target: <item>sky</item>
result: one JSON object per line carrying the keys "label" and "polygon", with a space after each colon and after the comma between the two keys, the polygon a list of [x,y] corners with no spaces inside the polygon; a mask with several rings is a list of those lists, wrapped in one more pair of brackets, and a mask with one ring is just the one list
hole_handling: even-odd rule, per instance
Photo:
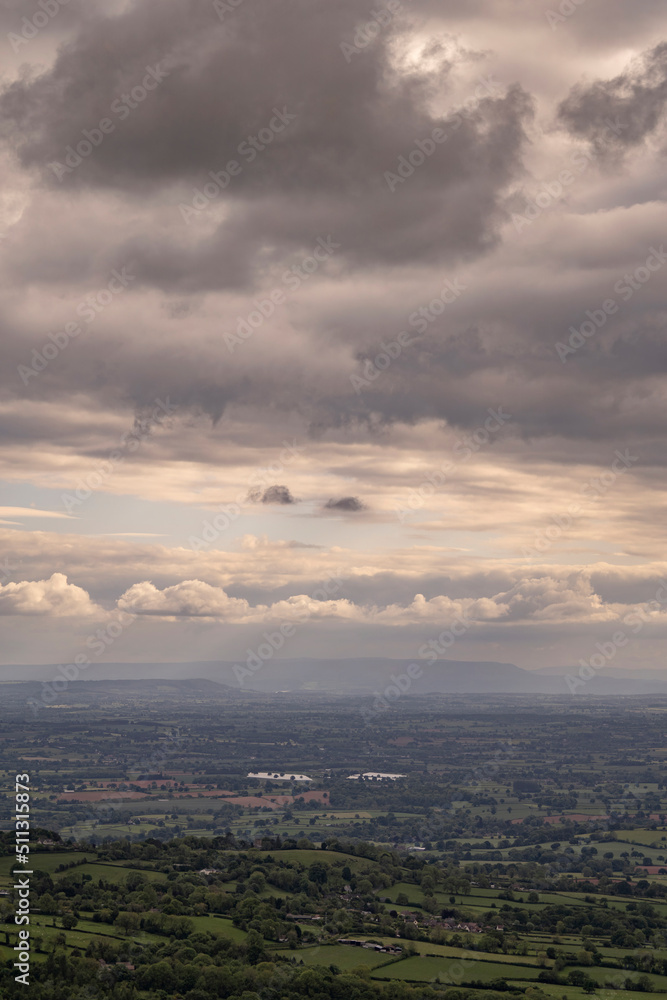
{"label": "sky", "polygon": [[97,644],[98,677],[105,662],[234,660],[273,636],[281,657],[416,656],[423,644],[456,626],[449,658],[511,662],[528,669],[586,663],[602,645],[605,668],[661,669],[667,623],[667,560],[665,552],[666,174],[667,46],[661,0],[377,0],[134,0],[7,0],[0,9],[0,159],[1,489],[0,498],[0,655],[4,664],[62,663]]}

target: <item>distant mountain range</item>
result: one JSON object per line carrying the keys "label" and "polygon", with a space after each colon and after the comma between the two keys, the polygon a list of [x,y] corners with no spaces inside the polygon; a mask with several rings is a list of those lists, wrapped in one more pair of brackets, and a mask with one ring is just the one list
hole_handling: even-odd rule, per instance
{"label": "distant mountain range", "polygon": [[[425,660],[420,662],[421,676],[408,679],[408,666],[415,661],[404,659],[372,658],[344,659],[276,659],[268,661],[255,671],[246,670],[244,662],[200,661],[188,663],[96,663],[80,674],[82,682],[110,680],[133,682],[144,680],[158,681],[199,680],[214,682],[237,691],[320,693],[339,695],[375,695],[396,682],[406,694],[424,695],[430,693],[455,694],[572,695],[567,676],[578,679],[579,667],[548,667],[530,671],[503,662],[438,660],[430,666]],[[667,672],[641,670],[636,673],[609,668],[601,671],[589,681],[576,687],[576,697],[630,696],[634,695],[667,694]],[[51,682],[58,674],[58,665],[0,665],[0,681]]]}

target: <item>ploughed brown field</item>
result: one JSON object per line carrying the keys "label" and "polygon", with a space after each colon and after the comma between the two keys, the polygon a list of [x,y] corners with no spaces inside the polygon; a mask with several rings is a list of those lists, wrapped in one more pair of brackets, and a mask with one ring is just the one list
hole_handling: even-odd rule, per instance
{"label": "ploughed brown field", "polygon": [[[196,798],[200,796],[210,798],[224,798],[226,802],[243,806],[252,806],[278,808],[295,802],[296,798],[290,795],[262,796],[237,796],[232,792],[218,789],[214,790],[200,789],[195,789],[172,793],[174,798]],[[79,802],[147,799],[163,800],[165,791],[159,789],[152,796],[140,791],[108,789],[64,793],[58,796],[58,802]],[[328,791],[308,791],[297,797],[309,801],[328,803]]]}

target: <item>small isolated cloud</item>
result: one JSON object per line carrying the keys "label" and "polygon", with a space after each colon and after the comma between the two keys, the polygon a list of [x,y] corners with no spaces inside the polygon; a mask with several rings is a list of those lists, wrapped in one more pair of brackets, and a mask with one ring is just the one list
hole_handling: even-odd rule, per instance
{"label": "small isolated cloud", "polygon": [[367,509],[367,505],[362,500],[357,497],[351,496],[335,499],[330,499],[325,505],[325,509],[352,512],[359,512]]}
{"label": "small isolated cloud", "polygon": [[54,573],[48,580],[11,582],[0,587],[0,615],[34,615],[60,617],[83,616],[101,613],[101,609],[91,600],[87,592],[78,586],[69,583],[67,577],[61,573]]}
{"label": "small isolated cloud", "polygon": [[281,505],[291,505],[299,502],[293,495],[287,486],[275,484],[263,491],[259,490],[254,490],[249,493],[249,499],[254,502],[260,502],[264,504]]}

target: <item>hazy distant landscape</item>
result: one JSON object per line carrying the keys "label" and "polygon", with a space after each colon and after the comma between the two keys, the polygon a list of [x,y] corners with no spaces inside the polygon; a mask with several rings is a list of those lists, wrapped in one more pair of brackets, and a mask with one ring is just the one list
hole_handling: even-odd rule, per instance
{"label": "hazy distant landscape", "polygon": [[[30,772],[32,822],[31,877],[38,894],[31,916],[33,988],[45,1000],[58,980],[120,997],[241,997],[281,988],[289,996],[349,996],[397,1000],[494,1000],[509,993],[518,1000],[576,1000],[617,991],[633,1000],[648,992],[667,993],[667,789],[664,740],[667,696],[573,700],[570,696],[450,694],[404,697],[385,710],[367,714],[372,699],[310,692],[296,695],[241,692],[206,680],[118,680],[75,682],[58,705],[26,718],[24,683],[0,684],[4,717],[0,769],[9,781],[17,764]],[[0,920],[5,920],[3,987],[11,997],[12,897],[12,826],[4,818],[0,835]]]}
{"label": "hazy distant landscape", "polygon": [[[392,675],[402,674],[413,660],[373,658],[343,660],[305,659],[290,660],[275,659],[244,681],[242,689],[267,693],[276,691],[315,692],[342,694],[372,694],[392,684]],[[579,667],[545,668],[529,671],[508,663],[438,660],[432,663],[421,661],[422,675],[412,681],[407,695],[438,693],[573,694],[565,678],[579,678]],[[103,663],[87,679],[77,683],[95,683],[102,677],[115,680],[159,679],[206,679],[233,689],[232,695],[241,689],[234,675],[234,662],[198,662],[192,663]],[[667,679],[663,671],[626,671],[610,668],[596,674],[574,691],[578,696],[612,696],[667,693]],[[3,666],[3,678],[8,681],[49,681],[58,675],[58,665],[9,665]],[[30,691],[39,693],[40,689],[34,686]]]}

